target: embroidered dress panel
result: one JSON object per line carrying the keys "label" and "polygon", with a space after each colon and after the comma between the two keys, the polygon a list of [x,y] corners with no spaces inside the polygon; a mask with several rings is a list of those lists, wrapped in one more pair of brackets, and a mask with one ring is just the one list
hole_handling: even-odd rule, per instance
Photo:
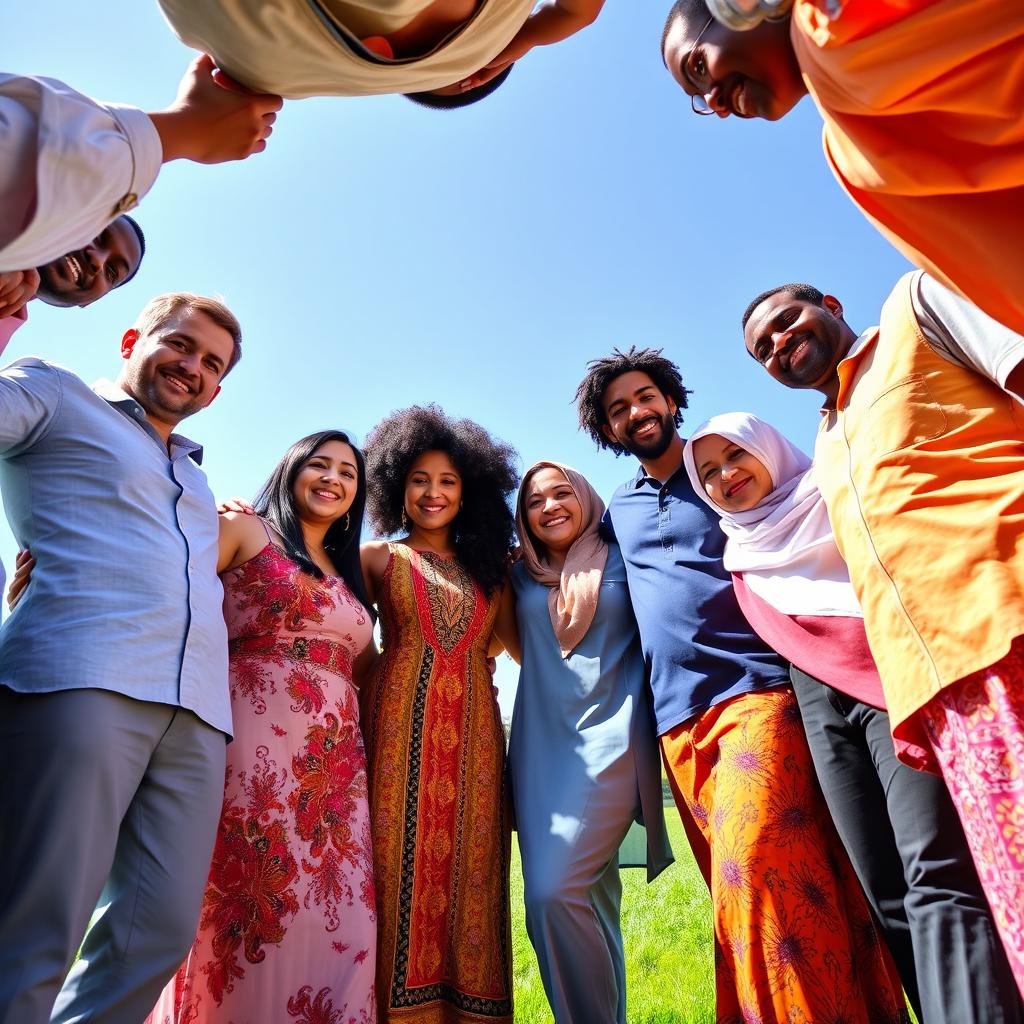
{"label": "embroidered dress panel", "polygon": [[487,650],[497,609],[497,594],[488,601],[466,570],[455,561],[394,543],[379,597],[384,652],[363,697],[363,721],[367,744],[372,832],[377,881],[379,932],[377,987],[381,1020],[422,1023],[512,1021],[511,962],[508,885],[510,834],[504,785],[504,737],[487,665]]}

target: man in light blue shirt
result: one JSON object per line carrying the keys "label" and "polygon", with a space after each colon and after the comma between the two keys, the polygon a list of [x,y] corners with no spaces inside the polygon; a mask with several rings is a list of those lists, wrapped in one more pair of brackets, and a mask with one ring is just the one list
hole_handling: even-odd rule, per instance
{"label": "man in light blue shirt", "polygon": [[[231,729],[221,585],[216,573],[218,528],[214,499],[199,465],[203,449],[172,431],[180,420],[209,405],[240,353],[240,330],[233,314],[217,301],[179,292],[154,298],[120,342],[124,365],[115,385],[104,380],[91,389],[70,371],[32,357],[0,370],[0,484],[13,533],[35,560],[30,586],[0,632],[0,1024],[89,1021],[93,1024],[139,1024],[187,952],[195,932],[222,800],[225,738]],[[82,946],[82,957],[60,987],[99,901],[105,906]]]}

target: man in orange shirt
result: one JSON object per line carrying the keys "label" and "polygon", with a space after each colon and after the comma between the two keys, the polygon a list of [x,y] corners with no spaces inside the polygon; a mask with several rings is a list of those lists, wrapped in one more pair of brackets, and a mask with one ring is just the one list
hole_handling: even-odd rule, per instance
{"label": "man in orange shirt", "polygon": [[843,188],[880,231],[910,260],[1018,333],[1024,333],[1024,116],[1024,4],[990,0],[838,0],[839,14],[831,18],[821,10],[825,0],[796,0],[789,15],[744,31],[733,31],[714,21],[704,0],[677,0],[669,15],[661,45],[665,64],[698,113],[775,120],[784,116],[809,91],[825,121],[823,139],[826,159]]}
{"label": "man in orange shirt", "polygon": [[1024,340],[925,274],[917,272],[902,278],[883,307],[880,325],[857,336],[845,322],[840,301],[808,285],[784,285],[756,296],[743,316],[745,348],[773,378],[789,387],[816,389],[826,395],[815,451],[815,476],[862,609],[870,646],[880,672],[898,755],[914,767],[940,771],[955,803],[1018,986],[1024,994],[1024,493],[1024,403]]}

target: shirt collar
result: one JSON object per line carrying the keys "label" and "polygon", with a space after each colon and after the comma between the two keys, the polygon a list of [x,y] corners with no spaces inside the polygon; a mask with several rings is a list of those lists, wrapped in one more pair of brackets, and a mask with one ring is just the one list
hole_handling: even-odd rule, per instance
{"label": "shirt collar", "polygon": [[[100,397],[140,425],[162,445],[162,441],[146,418],[145,412],[139,402],[114,383],[106,379],[100,379],[94,383],[92,390]],[[172,457],[182,453],[191,458],[198,465],[202,465],[203,447],[183,435],[172,433],[168,439]]]}
{"label": "shirt collar", "polygon": [[683,471],[684,467],[682,459],[679,466],[665,481],[660,481],[655,478],[648,475],[645,470],[642,464],[639,464],[637,472],[632,481],[633,490],[637,489],[648,480],[654,482],[660,488],[667,485],[679,472]]}
{"label": "shirt collar", "polygon": [[827,402],[822,405],[819,410],[823,416],[844,405],[853,378],[856,374],[861,362],[873,347],[879,336],[879,328],[875,326],[863,331],[851,346],[843,360],[838,365],[836,371],[840,381],[839,391],[834,405]]}

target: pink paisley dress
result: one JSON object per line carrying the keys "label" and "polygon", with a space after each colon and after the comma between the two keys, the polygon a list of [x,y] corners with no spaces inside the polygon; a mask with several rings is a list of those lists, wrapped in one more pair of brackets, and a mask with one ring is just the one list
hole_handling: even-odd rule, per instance
{"label": "pink paisley dress", "polygon": [[164,990],[148,1024],[371,1024],[377,1020],[374,992],[376,927],[365,753],[359,725],[357,696],[352,680],[352,660],[372,638],[371,616],[339,577],[317,579],[303,571],[272,542],[255,557],[223,575],[235,740],[228,745],[225,798],[196,940],[184,965]]}

